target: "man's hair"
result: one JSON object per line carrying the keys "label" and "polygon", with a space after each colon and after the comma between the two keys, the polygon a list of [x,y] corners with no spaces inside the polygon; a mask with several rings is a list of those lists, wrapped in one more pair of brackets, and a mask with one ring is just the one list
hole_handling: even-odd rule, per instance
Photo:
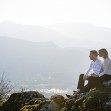
{"label": "man's hair", "polygon": [[96,50],[92,50],[89,52],[97,56],[98,54],[98,52]]}

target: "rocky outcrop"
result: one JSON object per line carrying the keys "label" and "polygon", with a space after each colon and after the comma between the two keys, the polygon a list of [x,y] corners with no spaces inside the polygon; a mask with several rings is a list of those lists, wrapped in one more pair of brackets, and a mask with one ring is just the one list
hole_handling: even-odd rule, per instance
{"label": "rocky outcrop", "polygon": [[30,92],[17,93],[13,93],[10,97],[3,105],[1,109],[3,111],[20,111],[23,106],[28,105],[37,104],[40,102],[38,101],[43,101],[47,99],[43,97],[45,96],[37,92],[33,91],[28,91]]}
{"label": "rocky outcrop", "polygon": [[43,97],[45,96],[39,93],[40,92],[32,91],[20,93],[16,93],[12,94],[8,100],[4,103],[1,109],[1,111],[111,111],[111,95],[110,88],[107,88],[107,90],[97,90],[95,89],[90,91],[86,93],[73,92],[75,93],[71,95],[67,95],[67,98],[62,97],[64,96],[58,95],[54,95],[50,97],[50,99]]}

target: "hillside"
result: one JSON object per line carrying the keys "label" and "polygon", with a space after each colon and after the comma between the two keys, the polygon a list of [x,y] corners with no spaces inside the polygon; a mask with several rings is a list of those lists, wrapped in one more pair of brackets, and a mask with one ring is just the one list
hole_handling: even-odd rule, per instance
{"label": "hillside", "polygon": [[[89,57],[89,53],[86,49],[72,48],[61,48],[56,45],[52,42],[31,42],[29,41],[16,39],[4,37],[0,37],[0,53],[1,51],[0,58],[0,71],[1,75],[4,71],[5,73],[6,78],[8,78],[14,84],[18,84],[19,87],[23,85],[25,87],[29,89],[31,88],[31,90],[39,88],[55,88],[66,89],[70,87],[71,88],[77,87],[76,86],[78,78],[78,75],[83,72],[88,68],[89,60],[88,55]],[[81,70],[77,69],[80,68],[81,68]],[[83,65],[86,64],[85,66]]]}

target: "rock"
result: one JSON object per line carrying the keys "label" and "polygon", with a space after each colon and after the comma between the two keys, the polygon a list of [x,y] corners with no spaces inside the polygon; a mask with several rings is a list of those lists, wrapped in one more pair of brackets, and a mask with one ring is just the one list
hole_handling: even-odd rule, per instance
{"label": "rock", "polygon": [[54,101],[58,106],[59,104],[60,109],[64,107],[65,101],[64,97],[61,95],[53,95],[53,97],[52,95],[50,99]]}
{"label": "rock", "polygon": [[106,103],[104,105],[104,111],[111,111],[111,98],[109,98],[107,102],[106,100]]}
{"label": "rock", "polygon": [[39,92],[33,91],[28,91],[30,92],[17,93],[13,93],[10,97],[3,105],[1,109],[3,110],[1,111],[20,111],[21,108],[26,105],[31,105],[36,103],[36,104],[42,101],[45,101],[44,95],[40,94]]}
{"label": "rock", "polygon": [[70,98],[65,98],[61,95],[52,95],[50,99],[45,98],[44,95],[40,94],[39,92],[33,91],[26,92],[20,93],[16,93],[12,94],[8,100],[4,103],[0,110],[1,111],[111,111],[111,92],[109,92],[110,90],[103,91],[94,89],[86,93],[80,93],[74,92],[74,94],[70,95],[67,96]]}
{"label": "rock", "polygon": [[39,111],[39,104],[35,104],[33,105],[27,105],[23,106],[21,110],[19,111]]}
{"label": "rock", "polygon": [[44,97],[45,96],[35,91],[28,91],[30,92],[14,93],[10,96],[10,97],[3,105],[1,111],[58,111],[62,108],[64,107],[64,97],[60,95],[54,95],[50,97],[52,98],[48,99]]}
{"label": "rock", "polygon": [[107,86],[111,87],[111,80],[103,82],[104,87],[105,86]]}
{"label": "rock", "polygon": [[53,101],[49,102],[51,103],[46,104],[41,107],[40,111],[59,111],[59,105],[58,105]]}
{"label": "rock", "polygon": [[[62,111],[106,111],[102,109],[104,109],[104,104],[108,98],[109,98],[111,97],[111,93],[109,92],[103,92],[99,90],[95,90],[97,89],[93,90],[92,90],[86,93],[81,93],[77,94],[77,96],[72,95],[72,97],[69,97],[66,101],[65,105]],[[110,100],[109,104],[111,102]],[[107,110],[110,111],[111,111],[111,110]],[[108,105],[107,107],[109,107]]]}

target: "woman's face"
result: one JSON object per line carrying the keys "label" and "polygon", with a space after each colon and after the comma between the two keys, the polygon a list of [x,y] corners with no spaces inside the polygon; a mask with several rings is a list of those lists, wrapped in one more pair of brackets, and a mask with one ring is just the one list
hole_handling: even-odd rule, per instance
{"label": "woman's face", "polygon": [[99,56],[99,57],[103,57],[102,53],[100,51],[98,52]]}

